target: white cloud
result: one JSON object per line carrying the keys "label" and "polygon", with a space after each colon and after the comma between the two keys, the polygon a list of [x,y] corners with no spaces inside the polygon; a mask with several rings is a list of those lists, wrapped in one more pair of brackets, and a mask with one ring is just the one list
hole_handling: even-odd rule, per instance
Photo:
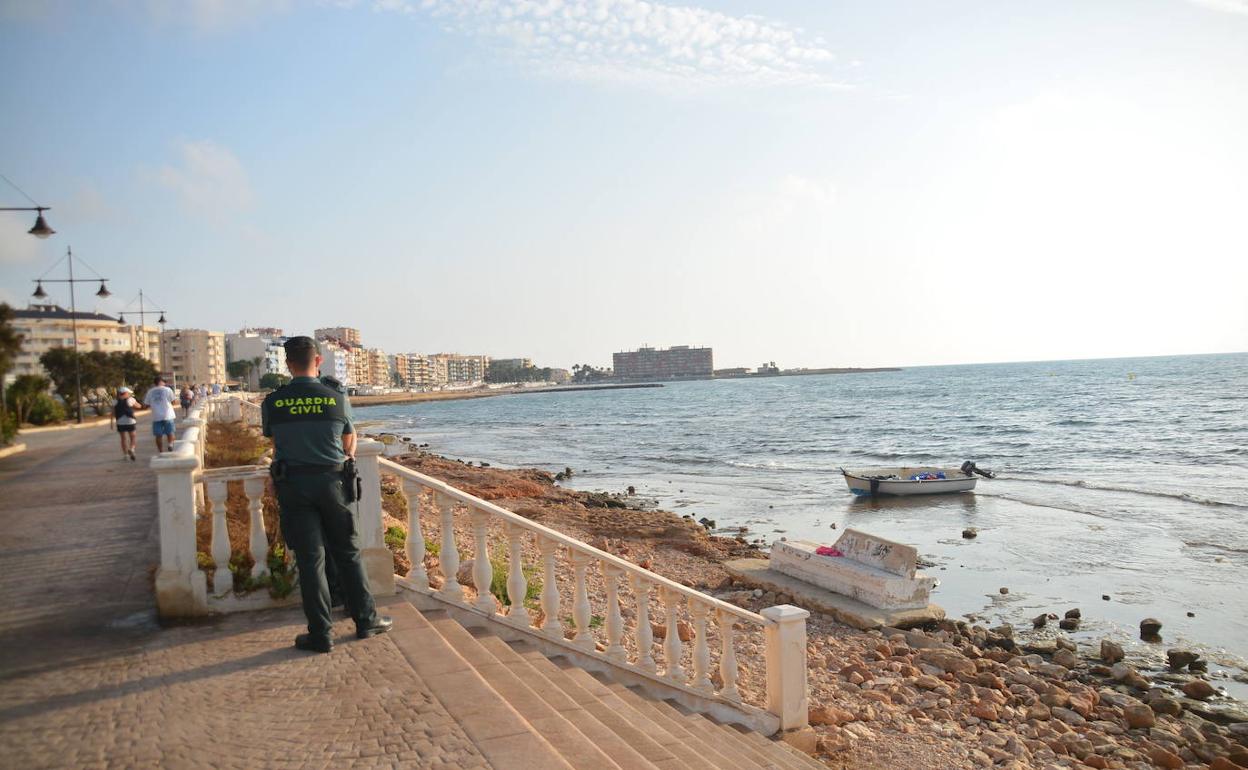
{"label": "white cloud", "polygon": [[179,146],[180,164],[162,166],[156,174],[159,182],[177,193],[183,205],[194,212],[211,216],[248,207],[253,199],[253,193],[245,170],[235,155],[227,149],[207,140],[181,142]]}
{"label": "white cloud", "polygon": [[698,7],[629,0],[375,0],[377,9],[433,18],[452,31],[494,42],[541,74],[568,79],[621,82],[675,88],[704,85],[796,85],[843,86],[837,75],[842,68],[826,41],[783,23],[754,16],[735,16]]}
{"label": "white cloud", "polygon": [[1190,2],[1211,9],[1224,12],[1248,15],[1248,0],[1187,0]]}

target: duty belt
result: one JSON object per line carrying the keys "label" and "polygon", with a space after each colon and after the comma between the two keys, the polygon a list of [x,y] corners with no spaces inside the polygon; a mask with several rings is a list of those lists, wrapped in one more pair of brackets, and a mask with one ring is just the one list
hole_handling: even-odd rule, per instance
{"label": "duty belt", "polygon": [[276,482],[292,476],[301,475],[313,475],[335,473],[342,473],[344,464],[331,464],[315,465],[311,464],[293,465],[284,460],[279,460],[270,465],[270,475]]}

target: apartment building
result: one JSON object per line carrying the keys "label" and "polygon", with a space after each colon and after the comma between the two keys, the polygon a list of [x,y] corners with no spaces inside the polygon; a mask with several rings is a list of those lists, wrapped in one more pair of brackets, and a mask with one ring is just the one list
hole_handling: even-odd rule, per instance
{"label": "apartment building", "polygon": [[673,346],[667,350],[644,347],[634,351],[618,352],[613,354],[613,365],[615,377],[623,379],[663,379],[711,377],[714,371],[712,349],[708,347]]}
{"label": "apartment building", "polygon": [[350,365],[350,353],[348,349],[339,344],[329,340],[318,341],[322,361],[319,372],[322,377],[329,376],[334,378],[344,385],[352,385]]}
{"label": "apartment building", "polygon": [[431,364],[434,384],[440,386],[460,386],[480,384],[484,382],[490,359],[486,356],[439,353],[429,356]]}
{"label": "apartment building", "polygon": [[391,373],[390,359],[384,351],[378,348],[373,348],[366,351],[368,358],[368,383],[375,387],[384,388],[394,387],[394,380]]}
{"label": "apartment building", "polygon": [[181,329],[173,331],[166,331],[161,334],[161,349],[162,371],[173,385],[225,383],[226,377],[225,333],[198,329]]}
{"label": "apartment building", "polygon": [[328,339],[332,339],[344,344],[356,347],[362,346],[362,340],[359,330],[355,328],[340,326],[338,327],[331,327],[319,328],[314,331],[314,336],[316,340]]}
{"label": "apartment building", "polygon": [[394,368],[402,383],[402,387],[416,390],[429,388],[435,385],[432,362],[430,356],[414,353],[407,354],[396,354],[392,358]]}
{"label": "apartment building", "polygon": [[[265,329],[243,329],[238,333],[225,335],[226,362],[249,361],[257,363],[249,372],[247,386],[251,389],[258,389],[260,379],[266,374],[274,373],[284,376],[289,376],[284,345],[286,338],[280,335],[280,329],[269,328]],[[274,331],[279,332],[278,336],[269,334]]]}
{"label": "apartment building", "polygon": [[[147,335],[137,335],[133,327],[119,323],[117,318],[100,313],[80,311],[73,313],[55,304],[30,304],[24,309],[14,309],[13,329],[23,337],[22,349],[17,354],[11,374],[17,376],[25,374],[47,375],[38,358],[52,348],[74,348],[74,324],[77,328],[78,350],[83,353],[94,351],[109,353],[135,351],[136,335],[141,342]],[[158,343],[155,351],[148,348],[148,358],[157,364],[160,359]]]}

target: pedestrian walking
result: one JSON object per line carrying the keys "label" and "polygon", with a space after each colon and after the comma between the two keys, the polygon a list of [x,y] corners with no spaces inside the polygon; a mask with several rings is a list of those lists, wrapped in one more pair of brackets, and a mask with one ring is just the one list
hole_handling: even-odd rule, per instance
{"label": "pedestrian walking", "polygon": [[144,397],[144,404],[152,409],[153,419],[152,430],[158,453],[171,450],[174,437],[174,422],[176,418],[175,404],[175,394],[165,383],[163,377],[157,376],[154,381],[154,386],[147,391]]}
{"label": "pedestrian walking", "polygon": [[345,389],[332,380],[323,382],[316,377],[322,360],[314,339],[300,335],[285,341],[286,361],[293,380],[266,396],[262,405],[262,427],[264,435],[273,438],[275,453],[270,469],[280,509],[280,527],[287,545],[294,551],[308,632],[295,637],[297,649],[326,653],[332,650],[331,597],[326,575],[327,557],[335,565],[348,610],[354,619],[357,638],[366,638],[389,631],[394,622],[388,617],[378,615],[360,556],[354,504],[358,495],[354,465],[355,436],[351,409]]}
{"label": "pedestrian walking", "polygon": [[114,414],[116,426],[124,459],[136,462],[136,433],[137,419],[134,411],[141,408],[139,403],[134,399],[132,390],[128,386],[123,386],[118,389],[116,401],[114,407]]}
{"label": "pedestrian walking", "polygon": [[184,412],[184,418],[189,416],[189,409],[193,402],[195,397],[193,392],[190,387],[184,384],[179,394],[179,399]]}

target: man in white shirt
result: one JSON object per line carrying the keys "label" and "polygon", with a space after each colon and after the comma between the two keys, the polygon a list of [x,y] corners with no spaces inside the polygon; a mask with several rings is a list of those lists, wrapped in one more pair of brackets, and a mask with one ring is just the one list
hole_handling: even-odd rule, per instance
{"label": "man in white shirt", "polygon": [[158,376],[155,380],[153,387],[149,389],[144,397],[144,403],[152,409],[153,420],[152,427],[158,453],[165,451],[171,451],[174,435],[174,422],[176,415],[174,404],[176,397],[172,389],[166,386],[163,378]]}

